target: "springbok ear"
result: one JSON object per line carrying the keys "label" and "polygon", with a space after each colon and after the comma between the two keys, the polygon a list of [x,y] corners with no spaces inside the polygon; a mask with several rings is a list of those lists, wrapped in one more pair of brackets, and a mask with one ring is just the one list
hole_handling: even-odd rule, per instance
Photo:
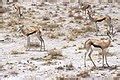
{"label": "springbok ear", "polygon": [[21,27],[20,25],[17,31],[18,33],[24,26],[25,25],[21,25]]}

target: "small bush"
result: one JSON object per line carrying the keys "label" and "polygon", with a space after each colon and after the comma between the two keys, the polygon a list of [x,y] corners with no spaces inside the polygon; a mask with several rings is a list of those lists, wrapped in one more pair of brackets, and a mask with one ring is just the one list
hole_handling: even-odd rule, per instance
{"label": "small bush", "polygon": [[70,64],[63,66],[66,67],[66,70],[73,70],[74,68],[73,64],[71,62]]}
{"label": "small bush", "polygon": [[35,60],[41,60],[41,58],[36,58],[32,57],[29,59],[37,61]]}
{"label": "small bush", "polygon": [[87,27],[83,27],[82,29],[83,33],[90,32],[95,32],[97,30],[95,28],[88,26]]}
{"label": "small bush", "polygon": [[70,63],[70,64],[62,66],[57,67],[56,69],[61,70],[65,70],[63,69],[69,70],[73,70],[74,68],[74,67],[72,63]]}
{"label": "small bush", "polygon": [[50,23],[46,26],[49,28],[58,28],[60,26],[58,24],[54,23]]}
{"label": "small bush", "polygon": [[89,77],[91,75],[87,72],[89,71],[81,71],[79,75],[78,73],[77,76],[81,76],[83,78]]}
{"label": "small bush", "polygon": [[80,29],[78,29],[74,28],[75,29],[71,29],[69,32],[69,34],[71,35],[67,36],[67,38],[69,41],[73,41],[80,35],[82,35],[83,31]]}
{"label": "small bush", "polygon": [[51,39],[58,39],[58,37],[57,33],[53,32],[52,31],[49,35],[48,33],[48,37]]}
{"label": "small bush", "polygon": [[52,48],[49,52],[48,50],[48,55],[46,56],[44,56],[43,60],[48,60],[59,59],[57,58],[62,57],[64,56],[60,53],[62,53],[61,50],[59,50],[55,48],[53,50]]}
{"label": "small bush", "polygon": [[76,37],[72,35],[68,36],[67,35],[67,39],[70,41],[75,41],[75,39]]}

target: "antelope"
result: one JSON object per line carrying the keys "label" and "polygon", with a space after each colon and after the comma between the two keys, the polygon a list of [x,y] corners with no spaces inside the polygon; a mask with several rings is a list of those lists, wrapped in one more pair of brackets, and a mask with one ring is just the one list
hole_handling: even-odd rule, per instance
{"label": "antelope", "polygon": [[[97,25],[98,22],[100,22],[104,21],[108,24],[109,28],[109,33],[110,31],[112,34],[113,35],[113,25],[111,23],[111,17],[107,15],[100,18],[94,18],[92,17],[90,12],[89,11],[88,9],[88,14],[89,18],[91,21],[92,22],[95,24],[96,30],[96,35],[98,35],[99,27]],[[112,32],[111,32],[111,31],[112,31]]]}
{"label": "antelope", "polygon": [[[96,66],[94,62],[91,57],[91,55],[93,51],[92,46],[96,48],[100,48],[102,50],[102,54],[101,52],[103,61],[102,63],[102,67],[106,67],[104,65],[104,59],[106,62],[106,64],[109,68],[109,65],[107,61],[107,54],[106,49],[110,46],[111,42],[111,40],[107,38],[107,39],[103,38],[99,39],[96,39],[92,38],[94,39],[89,39],[85,42],[84,47],[85,48],[87,52],[85,53],[84,60],[84,65],[86,68],[86,56],[88,52],[88,55],[94,66],[95,68]],[[109,34],[108,33],[108,35],[109,35]]]}
{"label": "antelope", "polygon": [[41,44],[40,48],[41,46],[40,50],[41,52],[43,46],[44,52],[45,50],[45,45],[44,41],[42,37],[41,30],[40,32],[39,28],[34,26],[35,27],[24,27],[24,25],[23,25],[19,27],[18,31],[21,31],[23,35],[27,37],[27,50],[31,49],[30,48],[30,35],[36,34],[37,37],[41,43]]}
{"label": "antelope", "polygon": [[82,3],[80,4],[81,6],[81,10],[84,11],[85,11],[85,15],[88,14],[86,13],[88,9],[92,10],[91,5],[87,3]]}
{"label": "antelope", "polygon": [[20,17],[22,16],[21,9],[20,5],[16,4],[13,4],[13,6],[16,11],[15,13],[19,12],[18,13]]}

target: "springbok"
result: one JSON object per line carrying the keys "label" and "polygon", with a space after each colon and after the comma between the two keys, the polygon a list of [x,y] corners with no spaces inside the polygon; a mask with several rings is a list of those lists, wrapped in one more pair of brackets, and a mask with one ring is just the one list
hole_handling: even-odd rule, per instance
{"label": "springbok", "polygon": [[43,48],[45,52],[45,44],[43,39],[42,36],[40,29],[37,27],[24,27],[24,25],[23,25],[19,27],[18,31],[21,31],[23,34],[24,35],[27,37],[27,50],[29,50],[30,46],[30,35],[36,34],[37,37],[41,43],[41,45],[40,48],[41,46],[40,50],[41,52],[42,48]]}
{"label": "springbok", "polygon": [[20,5],[19,4],[15,4],[14,2],[13,6],[16,11],[14,12],[17,13],[18,13],[20,17],[22,16],[21,9]]}
{"label": "springbok", "polygon": [[107,39],[104,38],[100,39],[96,39],[92,38],[94,39],[89,39],[85,42],[84,47],[85,48],[87,52],[85,53],[84,60],[84,65],[86,68],[86,56],[88,52],[88,55],[94,66],[95,68],[96,66],[94,62],[91,57],[91,55],[93,51],[92,46],[97,47],[95,48],[100,48],[102,50],[102,54],[101,52],[103,59],[102,57],[103,61],[103,64],[102,62],[103,67],[105,67],[104,64],[104,59],[106,61],[106,65],[109,67],[107,60],[107,56],[106,58],[107,54],[106,49],[110,46],[111,42],[111,40],[107,38]]}
{"label": "springbok", "polygon": [[87,10],[91,10],[92,11],[91,5],[87,3],[83,3],[79,4],[81,5],[81,10],[84,11],[85,11],[85,16],[87,14],[87,12],[86,14]]}
{"label": "springbok", "polygon": [[100,22],[104,21],[108,24],[109,28],[109,32],[111,32],[113,36],[113,25],[111,23],[111,17],[107,15],[100,18],[94,18],[92,17],[90,12],[89,11],[88,9],[88,14],[89,18],[91,21],[92,22],[95,24],[96,30],[96,35],[98,35],[99,27],[97,25],[98,22]]}

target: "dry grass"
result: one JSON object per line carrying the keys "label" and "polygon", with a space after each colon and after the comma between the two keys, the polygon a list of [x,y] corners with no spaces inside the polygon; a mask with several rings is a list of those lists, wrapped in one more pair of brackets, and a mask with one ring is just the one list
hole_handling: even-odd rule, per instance
{"label": "dry grass", "polygon": [[56,62],[50,61],[46,61],[46,62],[41,65],[56,65]]}
{"label": "dry grass", "polygon": [[97,30],[95,28],[88,26],[82,28],[83,33],[91,32],[95,32]]}
{"label": "dry grass", "polygon": [[81,35],[82,33],[81,29],[72,29],[71,32],[72,35],[75,36]]}
{"label": "dry grass", "polygon": [[83,31],[81,29],[77,29],[75,28],[70,30],[69,31],[69,36],[67,36],[67,39],[70,41],[75,41],[76,38],[80,35],[82,35]]}
{"label": "dry grass", "polygon": [[59,28],[59,24],[55,23],[49,23],[47,26],[47,27],[52,29],[53,28]]}
{"label": "dry grass", "polygon": [[21,52],[13,50],[14,51],[12,51],[9,53],[13,55],[20,54],[26,54],[23,52]]}
{"label": "dry grass", "polygon": [[75,41],[76,37],[72,35],[68,36],[67,35],[67,40],[70,41]]}
{"label": "dry grass", "polygon": [[40,47],[40,43],[36,42],[31,42],[30,45],[31,48],[39,48]]}
{"label": "dry grass", "polygon": [[35,60],[41,60],[41,58],[30,57],[32,58],[29,59],[37,61]]}
{"label": "dry grass", "polygon": [[85,19],[81,16],[74,16],[74,19],[77,20],[82,20]]}
{"label": "dry grass", "polygon": [[74,70],[74,67],[72,63],[70,63],[70,64],[62,66],[57,67],[56,69],[61,70]]}
{"label": "dry grass", "polygon": [[46,31],[52,31],[52,32],[56,30],[58,31],[60,27],[59,28],[60,25],[56,23],[52,23],[48,21],[49,22],[42,22],[38,24],[41,25],[43,30]]}
{"label": "dry grass", "polygon": [[47,36],[49,37],[47,38],[54,39],[58,39],[58,35],[57,32],[50,32]]}
{"label": "dry grass", "polygon": [[82,29],[76,29],[76,28],[69,30],[69,34],[71,34],[67,37],[69,41],[73,41],[79,36],[84,34],[88,32],[95,32],[95,28],[89,26],[85,26],[87,27],[83,27]]}
{"label": "dry grass", "polygon": [[57,39],[62,36],[65,36],[65,34],[61,32],[57,31],[52,31],[46,34],[48,38],[53,39]]}
{"label": "dry grass", "polygon": [[76,75],[79,76],[83,78],[90,77],[90,75],[88,71],[82,71],[78,74]]}
{"label": "dry grass", "polygon": [[74,41],[75,41],[75,40],[78,36],[82,36],[84,34],[88,32],[95,32],[96,31],[95,28],[92,27],[88,25],[86,25],[86,26],[80,29],[76,28],[71,29],[67,32],[69,32],[67,37],[68,38],[64,40]]}
{"label": "dry grass", "polygon": [[47,25],[48,21],[41,21],[37,24],[40,25],[41,25],[44,29],[45,25]]}
{"label": "dry grass", "polygon": [[43,57],[44,58],[42,59],[47,61],[47,60],[60,59],[58,58],[63,57],[61,50],[59,50],[55,48],[53,49],[52,49],[48,51],[48,55]]}
{"label": "dry grass", "polygon": [[1,28],[5,27],[3,25],[6,23],[4,21],[0,21],[0,28]]}
{"label": "dry grass", "polygon": [[67,69],[65,70],[73,70],[74,68],[73,64],[71,63],[70,64],[63,66]]}

